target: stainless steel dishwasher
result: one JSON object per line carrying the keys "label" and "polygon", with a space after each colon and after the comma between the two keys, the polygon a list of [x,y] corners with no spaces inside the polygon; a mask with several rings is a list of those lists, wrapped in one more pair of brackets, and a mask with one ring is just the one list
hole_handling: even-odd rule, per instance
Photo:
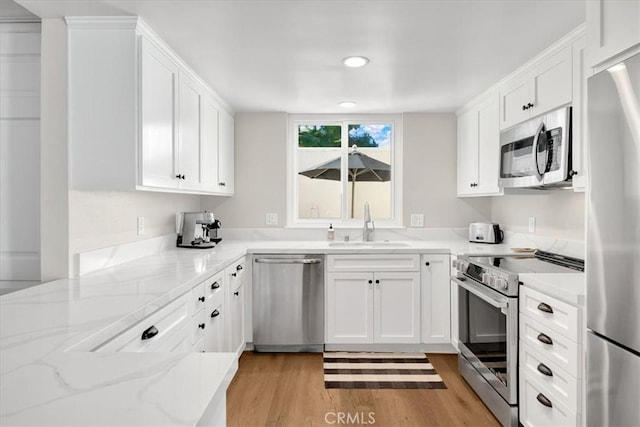
{"label": "stainless steel dishwasher", "polygon": [[253,258],[253,340],[255,351],[260,352],[322,352],[324,348],[324,256],[295,254],[279,255],[265,255],[255,254]]}

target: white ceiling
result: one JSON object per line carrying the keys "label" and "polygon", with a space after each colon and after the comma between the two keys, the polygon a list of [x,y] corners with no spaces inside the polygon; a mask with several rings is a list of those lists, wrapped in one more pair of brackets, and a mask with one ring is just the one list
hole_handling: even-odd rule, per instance
{"label": "white ceiling", "polygon": [[[356,113],[403,112],[442,112],[453,111],[583,22],[585,0],[456,0],[405,1],[297,0],[238,0],[234,1],[192,0],[155,1],[77,0],[17,0],[21,4],[42,18],[89,15],[139,15],[156,32],[224,98],[238,111],[282,111],[300,113],[325,113],[346,112],[336,104],[342,100],[355,100],[359,106],[347,111]],[[370,58],[370,63],[362,69],[347,69],[340,62],[347,55],[363,55]]]}

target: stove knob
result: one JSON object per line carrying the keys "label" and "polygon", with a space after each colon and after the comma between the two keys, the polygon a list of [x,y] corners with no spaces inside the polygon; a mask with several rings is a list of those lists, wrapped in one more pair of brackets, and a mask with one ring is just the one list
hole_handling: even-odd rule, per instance
{"label": "stove knob", "polygon": [[490,275],[486,273],[483,273],[481,279],[482,283],[487,284],[489,284],[489,281]]}
{"label": "stove knob", "polygon": [[496,281],[497,288],[504,290],[506,290],[508,287],[508,281],[503,278],[497,278]]}
{"label": "stove knob", "polygon": [[458,263],[457,259],[454,259],[453,261],[452,259],[451,266],[453,269],[457,269],[457,261]]}
{"label": "stove knob", "polygon": [[496,285],[496,277],[492,275],[487,275],[489,276],[487,282],[485,283],[491,287],[495,287]]}

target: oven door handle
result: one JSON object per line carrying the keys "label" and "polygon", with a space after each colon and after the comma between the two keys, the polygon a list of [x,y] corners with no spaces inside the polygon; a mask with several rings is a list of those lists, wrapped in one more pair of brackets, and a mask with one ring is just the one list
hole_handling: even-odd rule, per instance
{"label": "oven door handle", "polygon": [[508,298],[504,297],[500,298],[496,298],[492,295],[476,287],[468,285],[463,281],[452,276],[451,280],[461,287],[488,303],[495,307],[500,308],[508,308]]}

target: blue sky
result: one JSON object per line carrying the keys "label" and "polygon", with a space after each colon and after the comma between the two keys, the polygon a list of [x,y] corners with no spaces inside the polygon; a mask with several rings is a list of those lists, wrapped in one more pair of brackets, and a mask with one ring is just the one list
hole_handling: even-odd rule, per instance
{"label": "blue sky", "polygon": [[[375,140],[379,145],[379,147],[389,147],[391,142],[391,125],[385,124],[386,125],[376,124],[371,125],[365,124],[361,124],[361,127],[358,131],[359,134],[365,132],[370,134]],[[350,131],[355,133],[355,130]]]}

